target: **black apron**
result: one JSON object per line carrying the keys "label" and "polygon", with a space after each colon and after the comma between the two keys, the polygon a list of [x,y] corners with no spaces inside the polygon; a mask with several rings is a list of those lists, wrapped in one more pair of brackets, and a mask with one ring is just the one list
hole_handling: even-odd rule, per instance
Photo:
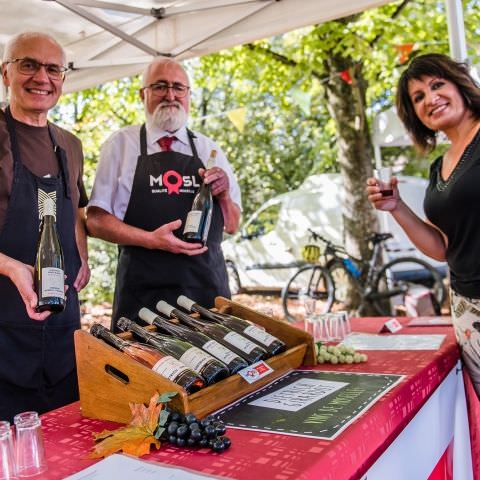
{"label": "black apron", "polygon": [[15,129],[15,124],[8,107],[5,116],[9,133],[14,165],[13,184],[4,226],[0,236],[0,252],[33,267],[35,263],[40,220],[38,210],[38,188],[48,193],[56,191],[56,217],[58,232],[64,255],[68,289],[65,310],[59,314],[51,315],[44,321],[33,320],[28,317],[25,305],[14,284],[5,276],[0,276],[0,419],[11,419],[17,413],[27,410],[34,410],[41,413],[74,401],[78,399],[78,388],[76,378],[73,332],[80,327],[80,317],[78,297],[73,284],[80,267],[80,260],[75,239],[75,214],[71,200],[66,155],[64,150],[57,145],[52,127],[48,127],[54,150],[59,162],[59,176],[52,178],[37,177],[22,164]]}
{"label": "black apron", "polygon": [[[223,235],[223,217],[219,203],[214,199],[213,215],[207,243],[208,249],[206,253],[195,256],[176,254],[161,250],[152,250],[131,246],[120,246],[117,270],[112,320],[112,329],[116,332],[116,322],[122,315],[136,320],[138,312],[143,306],[155,311],[155,305],[161,299],[175,306],[177,297],[182,294],[209,308],[213,306],[215,297],[219,295],[230,297],[226,268],[221,246]],[[164,224],[180,219],[183,223],[179,230],[173,233],[181,239],[186,218],[201,180],[197,169],[205,167],[198,156],[193,140],[194,134],[187,130],[193,156],[171,151],[159,152],[151,155],[147,155],[146,133],[145,124],[140,129],[140,154],[138,158],[129,202],[124,220],[125,223],[151,232]]]}

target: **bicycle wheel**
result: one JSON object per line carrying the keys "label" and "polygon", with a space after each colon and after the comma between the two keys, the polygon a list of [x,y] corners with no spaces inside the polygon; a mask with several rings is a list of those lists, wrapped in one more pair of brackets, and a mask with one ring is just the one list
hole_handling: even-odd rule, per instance
{"label": "bicycle wheel", "polygon": [[426,261],[413,257],[400,257],[384,265],[376,277],[373,291],[370,295],[371,302],[378,313],[386,316],[395,315],[397,310],[405,308],[405,297],[420,286],[427,287],[431,294],[435,309],[439,309],[446,297],[446,291],[440,273],[431,265]]}
{"label": "bicycle wheel", "polygon": [[282,291],[282,305],[286,319],[291,322],[305,319],[305,311],[302,298],[300,298],[300,293],[307,295],[312,299],[316,301],[316,311],[323,313],[328,312],[333,302],[334,295],[333,283],[328,270],[321,266],[317,265],[307,265],[298,270],[290,279]]}

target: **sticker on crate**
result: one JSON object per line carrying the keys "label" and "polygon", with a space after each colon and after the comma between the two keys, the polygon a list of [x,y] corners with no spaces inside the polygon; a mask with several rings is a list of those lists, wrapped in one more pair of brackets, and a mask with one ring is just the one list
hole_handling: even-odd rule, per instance
{"label": "sticker on crate", "polygon": [[272,373],[273,369],[267,364],[263,361],[259,361],[243,369],[238,372],[244,380],[251,384],[259,380]]}

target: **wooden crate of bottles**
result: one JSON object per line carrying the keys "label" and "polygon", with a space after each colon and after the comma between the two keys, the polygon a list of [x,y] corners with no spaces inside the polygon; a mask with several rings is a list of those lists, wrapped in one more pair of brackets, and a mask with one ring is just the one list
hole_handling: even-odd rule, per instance
{"label": "wooden crate of bottles", "polygon": [[[191,412],[201,417],[221,408],[249,393],[256,390],[287,372],[302,365],[314,365],[316,361],[315,348],[311,335],[284,322],[265,315],[240,304],[221,297],[216,298],[216,307],[218,311],[228,313],[253,322],[281,340],[287,345],[287,350],[281,354],[268,358],[265,362],[273,369],[272,373],[252,384],[247,383],[240,375],[236,374],[189,395],[183,388],[158,374],[85,331],[75,331],[75,344],[82,416],[126,423],[131,419],[129,403],[147,403],[155,392],[178,392],[171,402],[171,407],[184,413]],[[123,333],[122,338],[131,338],[131,334]]]}

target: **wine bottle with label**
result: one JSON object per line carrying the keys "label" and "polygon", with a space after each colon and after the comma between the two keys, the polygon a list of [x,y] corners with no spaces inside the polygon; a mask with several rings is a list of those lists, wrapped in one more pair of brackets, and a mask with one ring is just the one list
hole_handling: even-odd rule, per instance
{"label": "wine bottle with label", "polygon": [[185,341],[156,333],[149,332],[134,322],[122,316],[117,322],[117,326],[124,331],[129,331],[140,338],[142,341],[165,354],[169,354],[199,374],[205,380],[207,385],[215,383],[229,376],[229,371],[225,364],[221,362],[206,352]]}
{"label": "wine bottle with label", "polygon": [[[183,240],[192,243],[201,243],[206,244],[213,211],[213,201],[211,191],[211,185],[204,182],[203,181],[200,187],[194,198],[191,210],[190,211],[187,216],[183,233]],[[216,150],[212,150],[206,166],[207,170],[215,166]]]}
{"label": "wine bottle with label", "polygon": [[130,341],[125,340],[119,337],[100,324],[94,324],[90,329],[90,333],[96,337],[101,339],[115,348],[123,352],[130,357],[164,377],[181,386],[189,393],[197,391],[205,386],[205,382],[198,374],[178,360],[155,349],[149,346]]}
{"label": "wine bottle with label", "polygon": [[162,330],[185,341],[189,342],[199,348],[200,348],[224,363],[232,374],[236,373],[240,370],[247,367],[248,363],[241,357],[233,352],[217,341],[198,331],[194,331],[184,326],[173,324],[146,308],[142,308],[138,314],[140,318],[147,323],[153,325]]}
{"label": "wine bottle with label", "polygon": [[228,314],[213,312],[195,302],[184,295],[180,295],[177,300],[178,305],[188,311],[198,313],[204,318],[223,325],[232,330],[233,330],[250,339],[264,348],[271,356],[276,355],[286,350],[286,344],[281,340],[265,331],[251,322]]}
{"label": "wine bottle with label", "polygon": [[56,227],[55,208],[55,203],[53,199],[47,196],[43,200],[43,213],[37,249],[37,253],[34,272],[34,287],[38,297],[37,305],[35,310],[38,312],[49,311],[53,313],[58,313],[63,311],[65,307],[65,284],[64,261],[63,254]]}
{"label": "wine bottle with label", "polygon": [[268,357],[266,350],[251,341],[238,333],[218,324],[203,321],[195,318],[175,308],[164,301],[159,301],[156,306],[157,310],[170,318],[176,318],[193,329],[201,332],[218,341],[223,344],[246,360],[250,365]]}

